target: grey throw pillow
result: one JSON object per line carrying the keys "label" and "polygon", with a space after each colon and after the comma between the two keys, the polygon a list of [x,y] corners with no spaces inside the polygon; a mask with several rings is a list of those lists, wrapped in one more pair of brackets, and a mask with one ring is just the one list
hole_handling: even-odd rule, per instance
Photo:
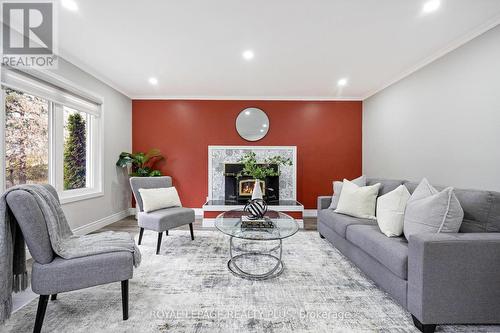
{"label": "grey throw pillow", "polygon": [[413,234],[428,232],[435,233],[454,233],[458,232],[463,220],[464,212],[458,200],[455,195],[453,188],[449,187],[440,192],[437,190],[424,178],[417,187],[408,201],[405,212],[404,223],[404,234],[407,239]]}
{"label": "grey throw pillow", "polygon": [[[343,181],[334,181],[333,184],[333,194],[331,204],[329,208],[332,209],[336,209],[338,205],[339,200],[343,185]],[[350,181],[357,185],[361,187],[367,186],[366,185],[366,177],[367,176],[363,175]]]}

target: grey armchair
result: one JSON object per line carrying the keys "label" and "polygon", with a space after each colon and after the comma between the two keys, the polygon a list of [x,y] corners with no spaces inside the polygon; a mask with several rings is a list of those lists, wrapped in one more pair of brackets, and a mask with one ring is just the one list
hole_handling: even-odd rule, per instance
{"label": "grey armchair", "polygon": [[[44,218],[42,212],[34,198],[24,191],[13,191],[7,195],[6,200],[9,208],[15,217],[20,227],[29,250],[34,261],[32,268],[31,284],[33,292],[40,295],[34,328],[33,332],[40,332],[43,322],[48,302],[49,295],[52,295],[51,299],[56,301],[56,294],[104,284],[121,281],[123,321],[128,319],[128,281],[133,275],[133,255],[128,252],[116,252],[71,259],[64,259],[58,256],[53,252]],[[58,199],[57,193],[53,187],[46,185],[50,192]]]}
{"label": "grey armchair", "polygon": [[193,209],[181,207],[174,207],[162,209],[147,213],[143,211],[143,204],[139,190],[140,189],[163,188],[172,187],[172,179],[168,176],[163,176],[161,177],[131,177],[130,180],[131,187],[135,198],[138,211],[138,224],[140,228],[139,239],[138,244],[141,244],[144,229],[150,230],[158,232],[158,237],[156,253],[158,255],[160,251],[163,231],[168,237],[168,230],[184,225],[189,224],[191,239],[194,240],[193,225],[195,218],[195,214]]}

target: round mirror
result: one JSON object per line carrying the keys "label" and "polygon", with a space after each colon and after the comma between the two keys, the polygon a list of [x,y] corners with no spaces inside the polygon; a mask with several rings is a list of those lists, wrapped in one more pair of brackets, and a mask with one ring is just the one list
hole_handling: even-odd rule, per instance
{"label": "round mirror", "polygon": [[261,139],[266,135],[269,130],[269,120],[265,112],[260,109],[256,108],[247,108],[241,111],[236,120],[236,127],[237,131],[242,138],[248,141],[257,141]]}

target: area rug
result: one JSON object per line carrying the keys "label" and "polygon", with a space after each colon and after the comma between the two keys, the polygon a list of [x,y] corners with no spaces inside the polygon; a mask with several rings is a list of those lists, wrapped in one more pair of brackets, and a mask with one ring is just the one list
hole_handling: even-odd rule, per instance
{"label": "area rug", "polygon": [[[169,237],[164,237],[160,255],[155,255],[157,233],[146,231],[140,248],[143,254],[143,263],[134,273],[134,277],[130,282],[130,319],[122,322],[120,282],[73,292],[60,294],[56,300],[49,303],[43,327],[43,332],[277,332],[418,332],[413,326],[410,315],[385,293],[381,291],[327,241],[319,238],[318,233],[302,231],[283,241],[283,257],[286,267],[282,275],[272,280],[260,281],[249,281],[234,276],[227,270],[228,250],[228,237],[214,230],[195,231],[195,240],[191,242],[188,230],[170,231]],[[1,332],[32,332],[38,300],[34,300],[14,314],[4,327],[0,327]],[[438,332],[485,332],[500,331],[497,326],[438,326]]]}

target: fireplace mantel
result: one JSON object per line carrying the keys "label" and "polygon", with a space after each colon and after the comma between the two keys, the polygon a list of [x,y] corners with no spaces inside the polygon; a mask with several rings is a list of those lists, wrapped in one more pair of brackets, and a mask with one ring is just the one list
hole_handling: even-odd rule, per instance
{"label": "fireplace mantel", "polygon": [[279,202],[273,203],[268,206],[269,209],[284,212],[295,218],[301,227],[303,226],[303,219],[304,206],[300,203],[296,201],[297,167],[297,150],[296,146],[208,146],[208,194],[207,201],[203,206],[203,226],[213,227],[213,223],[216,216],[225,211],[236,209],[242,209],[245,205],[238,205],[227,204],[224,199],[225,187],[224,164],[237,163],[241,156],[247,152],[251,151],[256,153],[257,162],[262,162],[267,157],[278,155],[292,159],[292,166],[284,166],[280,168],[281,174],[279,180]]}
{"label": "fireplace mantel", "polygon": [[292,166],[284,166],[280,168],[281,173],[280,178],[280,189],[279,198],[285,200],[296,200],[297,186],[297,146],[208,146],[208,195],[207,200],[224,200],[224,163],[238,163],[238,161],[246,152],[256,152],[257,162],[263,162],[265,158],[277,155],[292,159]]}

